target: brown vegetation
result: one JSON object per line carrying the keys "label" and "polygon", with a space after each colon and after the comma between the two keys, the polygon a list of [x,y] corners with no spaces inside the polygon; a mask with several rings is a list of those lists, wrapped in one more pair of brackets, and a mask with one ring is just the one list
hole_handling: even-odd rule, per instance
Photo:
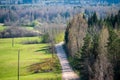
{"label": "brown vegetation", "polygon": [[79,15],[74,17],[73,19],[68,25],[66,32],[66,34],[69,34],[65,36],[67,37],[65,38],[68,38],[66,42],[67,47],[69,52],[72,56],[75,56],[73,55],[79,51],[79,50],[83,45],[83,38],[85,37],[87,30],[87,24],[86,20],[83,19],[81,14]]}
{"label": "brown vegetation", "polygon": [[50,58],[43,60],[43,62],[38,63],[30,65],[28,68],[29,71],[33,73],[47,72],[51,72],[51,71],[56,73],[60,73],[61,71],[61,67],[59,63],[59,61],[55,56],[54,58]]}

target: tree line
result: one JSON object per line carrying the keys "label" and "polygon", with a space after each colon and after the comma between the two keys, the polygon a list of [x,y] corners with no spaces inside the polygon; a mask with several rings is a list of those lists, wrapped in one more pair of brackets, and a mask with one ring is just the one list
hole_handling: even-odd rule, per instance
{"label": "tree line", "polygon": [[65,34],[65,46],[67,50],[70,61],[70,65],[71,63],[73,68],[74,69],[79,72],[80,75],[82,80],[119,80],[120,78],[120,48],[120,11],[117,11],[119,12],[115,15],[112,15],[104,19],[98,19],[97,14],[95,13],[90,17],[86,20],[85,16],[81,15],[81,14],[74,17],[72,21],[68,24]]}

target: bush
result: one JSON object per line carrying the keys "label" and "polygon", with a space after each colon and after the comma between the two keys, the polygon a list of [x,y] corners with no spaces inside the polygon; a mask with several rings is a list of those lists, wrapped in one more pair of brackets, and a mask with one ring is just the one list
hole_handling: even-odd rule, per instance
{"label": "bush", "polygon": [[22,44],[38,44],[41,43],[37,40],[33,40],[29,41],[30,40],[26,41],[23,41]]}
{"label": "bush", "polygon": [[41,42],[44,43],[49,43],[50,41],[50,37],[48,33],[46,33],[42,35],[42,39]]}

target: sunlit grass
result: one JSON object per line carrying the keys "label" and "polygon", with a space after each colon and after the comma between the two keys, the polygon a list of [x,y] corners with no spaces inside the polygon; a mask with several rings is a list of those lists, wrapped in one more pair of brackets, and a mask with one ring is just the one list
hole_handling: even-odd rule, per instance
{"label": "sunlit grass", "polygon": [[17,80],[17,74],[18,70],[17,72],[18,67],[17,69],[18,65],[17,67],[18,61],[18,50],[20,50],[20,80],[38,80],[50,78],[54,78],[54,79],[58,77],[59,77],[60,80],[61,77],[61,73],[57,74],[53,72],[39,73],[35,73],[37,74],[29,72],[28,67],[33,64],[38,63],[43,61],[43,59],[51,58],[52,57],[51,53],[45,53],[47,52],[45,48],[49,45],[47,44],[21,44],[21,42],[29,40],[38,40],[40,41],[41,39],[37,37],[27,37],[25,38],[14,38],[14,47],[12,47],[12,39],[10,38],[4,39],[0,39],[0,80]]}
{"label": "sunlit grass", "polygon": [[35,28],[33,27],[26,26],[25,28],[29,30],[33,30]]}
{"label": "sunlit grass", "polygon": [[58,34],[55,36],[55,42],[58,43],[64,41],[64,32],[62,32]]}
{"label": "sunlit grass", "polygon": [[5,28],[5,26],[1,25],[0,26],[0,31],[3,31]]}

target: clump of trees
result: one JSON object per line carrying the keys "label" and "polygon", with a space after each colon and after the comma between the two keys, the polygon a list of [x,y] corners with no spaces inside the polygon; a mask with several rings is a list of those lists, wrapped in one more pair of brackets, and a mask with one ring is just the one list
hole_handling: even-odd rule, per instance
{"label": "clump of trees", "polygon": [[[80,51],[79,48],[81,48],[83,45],[83,38],[85,37],[87,30],[87,26],[88,28],[86,20],[81,17],[83,17],[80,13],[80,15],[74,17],[74,19],[69,23],[68,24],[69,28],[68,26],[65,33],[65,41],[67,46],[69,50],[68,50],[71,56],[74,56],[74,53],[76,53]],[[80,26],[82,27],[79,27]]]}
{"label": "clump of trees", "polygon": [[4,30],[0,32],[0,38],[7,38],[20,37],[28,37],[37,36],[41,34],[37,32],[32,30],[28,30],[24,28],[18,27],[11,27],[7,28]]}
{"label": "clump of trees", "polygon": [[[70,61],[73,66],[73,69],[77,70],[79,73],[82,79],[83,80],[119,80],[120,78],[120,48],[120,35],[119,33],[120,29],[120,25],[119,21],[120,17],[120,11],[115,15],[107,18],[103,20],[98,19],[96,13],[94,13],[90,18],[89,16],[88,21],[80,15],[79,15],[70,22],[67,27],[65,34],[65,41],[66,47],[69,51],[68,52],[71,59]],[[81,43],[81,46],[78,45]],[[83,33],[80,33],[81,32]]]}
{"label": "clump of trees", "polygon": [[[13,22],[15,24],[16,22],[16,25],[24,25],[29,24],[27,25],[33,26],[37,23],[33,21],[36,21],[37,20],[42,23],[42,22],[55,23],[63,23],[65,24],[68,19],[75,14],[74,11],[75,11],[74,8],[69,8],[69,5],[68,7],[66,6],[43,6],[45,7],[36,6],[32,7],[34,6],[25,6],[23,5],[19,7],[20,6],[12,6],[10,7],[6,5],[2,6],[0,8],[0,23],[4,23],[6,25],[12,25]],[[78,12],[79,12],[79,10],[75,10]],[[26,2],[28,1],[26,0],[25,0]],[[33,24],[30,24],[31,23]]]}

